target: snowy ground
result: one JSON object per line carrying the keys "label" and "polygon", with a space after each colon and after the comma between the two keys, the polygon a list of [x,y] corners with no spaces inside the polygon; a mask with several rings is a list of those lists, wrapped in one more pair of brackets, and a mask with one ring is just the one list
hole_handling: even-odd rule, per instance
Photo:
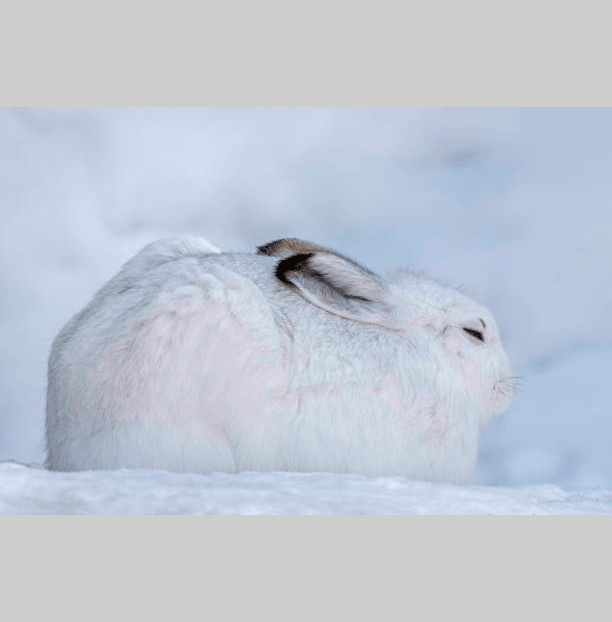
{"label": "snowy ground", "polygon": [[513,487],[461,486],[415,482],[400,478],[368,478],[360,475],[277,473],[255,473],[198,475],[138,470],[125,470],[104,472],[56,473],[9,462],[0,463],[0,513],[23,514],[612,514],[612,491],[594,490],[569,492],[552,485]]}
{"label": "snowy ground", "polygon": [[448,283],[460,285],[494,310],[516,372],[524,378],[514,408],[485,432],[476,484],[502,486],[550,484],[573,489],[612,488],[612,399],[609,386],[612,363],[612,109],[498,110],[237,109],[53,110],[0,110],[0,459],[42,463],[46,355],[55,333],[126,260],[151,239],[185,233],[200,234],[225,250],[249,249],[277,237],[293,235],[333,246],[377,270],[403,266],[426,272]]}

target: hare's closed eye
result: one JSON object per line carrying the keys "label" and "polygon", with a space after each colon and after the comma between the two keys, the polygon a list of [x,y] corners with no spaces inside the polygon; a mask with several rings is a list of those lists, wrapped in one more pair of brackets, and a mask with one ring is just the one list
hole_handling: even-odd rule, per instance
{"label": "hare's closed eye", "polygon": [[481,342],[484,342],[484,336],[482,332],[471,328],[465,327],[463,327],[463,331]]}

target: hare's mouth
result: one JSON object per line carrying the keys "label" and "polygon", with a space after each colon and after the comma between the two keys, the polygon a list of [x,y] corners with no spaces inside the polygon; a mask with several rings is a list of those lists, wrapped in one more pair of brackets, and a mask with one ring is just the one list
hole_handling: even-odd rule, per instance
{"label": "hare's mouth", "polygon": [[511,398],[516,394],[521,378],[520,376],[506,376],[508,377],[503,377],[494,384],[494,390],[496,394],[502,397]]}

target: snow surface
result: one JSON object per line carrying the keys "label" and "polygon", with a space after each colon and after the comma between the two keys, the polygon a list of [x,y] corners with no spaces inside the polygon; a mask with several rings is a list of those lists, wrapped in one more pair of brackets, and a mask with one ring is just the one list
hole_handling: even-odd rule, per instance
{"label": "snow surface", "polygon": [[401,266],[423,271],[450,284],[460,285],[494,310],[515,371],[523,378],[514,408],[484,433],[477,484],[502,486],[552,484],[566,488],[612,488],[612,408],[610,383],[612,360],[612,109],[33,109],[0,109],[0,459],[42,463],[46,356],[57,331],[127,259],[154,238],[198,233],[225,250],[253,249],[257,245],[288,234],[331,245],[378,271]]}
{"label": "snow surface", "polygon": [[397,477],[368,478],[364,476],[323,473],[254,473],[197,475],[141,470],[95,471],[64,473],[51,472],[11,462],[0,463],[0,513],[9,514],[505,514],[612,514],[612,492],[603,490],[576,491],[570,492],[549,484],[519,488],[503,487],[463,486],[417,482]]}

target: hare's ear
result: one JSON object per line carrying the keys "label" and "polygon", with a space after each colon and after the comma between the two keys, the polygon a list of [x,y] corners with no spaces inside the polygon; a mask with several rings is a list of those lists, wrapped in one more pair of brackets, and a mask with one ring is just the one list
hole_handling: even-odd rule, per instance
{"label": "hare's ear", "polygon": [[328,312],[346,319],[390,327],[390,316],[386,286],[379,276],[362,266],[343,256],[333,252],[310,252],[291,255],[278,263],[276,270],[277,278],[292,289],[308,302]]}
{"label": "hare's ear", "polygon": [[280,257],[286,257],[290,255],[298,254],[311,253],[320,251],[325,252],[334,252],[317,244],[296,238],[281,238],[257,247],[257,254]]}

